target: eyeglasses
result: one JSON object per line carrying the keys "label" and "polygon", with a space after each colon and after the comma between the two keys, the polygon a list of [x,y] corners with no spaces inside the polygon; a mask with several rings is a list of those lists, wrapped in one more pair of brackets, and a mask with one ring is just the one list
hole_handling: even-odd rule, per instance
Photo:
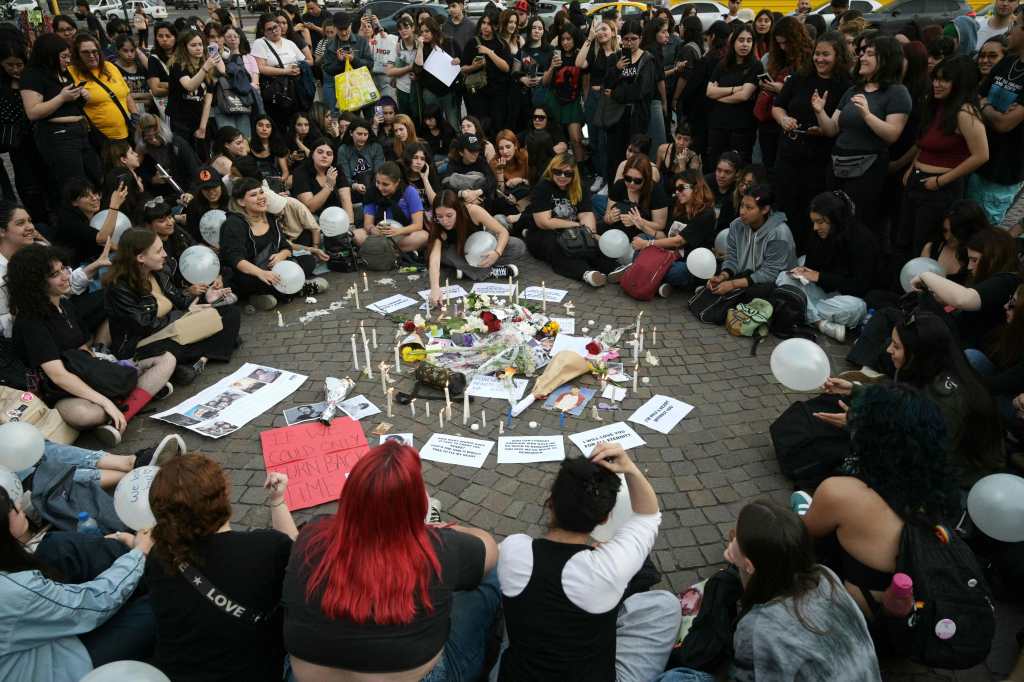
{"label": "eyeglasses", "polygon": [[542,121],[547,119],[547,115],[534,115],[532,120],[538,121]]}
{"label": "eyeglasses", "polygon": [[553,169],[552,172],[552,176],[559,177],[567,178],[571,178],[575,176],[575,171],[571,169]]}
{"label": "eyeglasses", "polygon": [[99,54],[99,50],[94,49],[88,50],[83,49],[79,51],[79,54],[83,56],[93,56]]}
{"label": "eyeglasses", "polygon": [[76,27],[67,26],[58,30],[57,33],[64,34],[72,34],[76,32]]}
{"label": "eyeglasses", "polygon": [[624,176],[623,178],[624,182],[631,184],[637,185],[641,185],[644,183],[644,179],[642,177],[630,176]]}
{"label": "eyeglasses", "polygon": [[47,277],[51,279],[65,276],[70,276],[72,270],[69,266],[65,266],[60,269],[49,273]]}
{"label": "eyeglasses", "polygon": [[640,36],[630,35],[625,35],[620,37],[621,42],[634,42],[640,40]]}
{"label": "eyeglasses", "polygon": [[692,188],[690,185],[686,184],[683,184],[675,186],[675,190],[677,193],[691,190]]}

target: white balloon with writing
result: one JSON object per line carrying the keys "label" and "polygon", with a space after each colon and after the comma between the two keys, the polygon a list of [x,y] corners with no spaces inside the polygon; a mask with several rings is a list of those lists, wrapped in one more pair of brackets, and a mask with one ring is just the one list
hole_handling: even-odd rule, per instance
{"label": "white balloon with writing", "polygon": [[115,511],[122,522],[127,526],[136,531],[151,528],[157,524],[150,507],[149,494],[153,480],[159,471],[159,467],[150,465],[136,468],[127,474],[118,484],[113,495]]}
{"label": "white balloon with writing", "polygon": [[220,263],[218,255],[208,246],[196,245],[186,248],[179,260],[179,265],[181,273],[185,280],[192,284],[211,285],[220,273]]}
{"label": "white balloon with writing", "polygon": [[789,389],[797,391],[809,391],[821,389],[830,374],[830,366],[828,358],[823,349],[812,341],[800,338],[791,338],[780,343],[773,351],[770,358],[770,368],[776,379]]}
{"label": "white balloon with writing", "polygon": [[20,471],[35,466],[43,455],[45,445],[43,436],[35,426],[26,422],[16,421],[10,421],[0,426],[0,465],[14,472]]}
{"label": "white balloon with writing", "polygon": [[212,209],[205,212],[200,219],[199,226],[199,231],[201,236],[206,242],[212,246],[219,247],[220,235],[222,226],[226,219],[226,215],[225,211],[218,209]]}
{"label": "white balloon with writing", "polygon": [[305,274],[301,266],[295,262],[290,260],[286,260],[277,263],[271,270],[280,277],[280,281],[273,286],[279,292],[290,295],[300,291],[305,281]]}

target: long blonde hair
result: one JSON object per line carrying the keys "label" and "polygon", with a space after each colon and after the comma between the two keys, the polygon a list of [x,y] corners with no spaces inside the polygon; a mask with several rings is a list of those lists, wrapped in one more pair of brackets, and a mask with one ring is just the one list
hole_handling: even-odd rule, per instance
{"label": "long blonde hair", "polygon": [[554,184],[552,173],[554,169],[566,166],[572,168],[574,172],[574,176],[568,187],[567,194],[567,198],[571,204],[576,205],[582,201],[583,193],[579,169],[574,156],[567,152],[563,152],[554,156],[546,167],[542,177]]}

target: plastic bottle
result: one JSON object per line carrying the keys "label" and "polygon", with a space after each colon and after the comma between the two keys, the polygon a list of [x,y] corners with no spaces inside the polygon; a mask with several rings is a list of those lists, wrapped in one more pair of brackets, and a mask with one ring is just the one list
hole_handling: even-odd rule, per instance
{"label": "plastic bottle", "polygon": [[911,577],[904,573],[895,573],[890,584],[883,596],[882,602],[884,610],[890,615],[900,617],[908,615],[914,608],[913,585]]}
{"label": "plastic bottle", "polygon": [[91,535],[102,536],[102,533],[99,528],[96,521],[92,518],[88,512],[83,511],[78,513],[77,532]]}
{"label": "plastic bottle", "polygon": [[866,329],[868,323],[871,319],[875,312],[875,308],[869,308],[867,313],[861,324],[861,330]]}

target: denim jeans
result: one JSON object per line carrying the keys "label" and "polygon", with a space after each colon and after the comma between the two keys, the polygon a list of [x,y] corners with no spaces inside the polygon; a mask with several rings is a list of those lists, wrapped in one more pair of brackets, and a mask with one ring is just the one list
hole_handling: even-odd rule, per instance
{"label": "denim jeans", "polygon": [[848,328],[857,328],[868,312],[865,301],[855,296],[826,292],[816,283],[804,284],[784,271],[779,274],[776,281],[777,285],[790,285],[802,289],[807,298],[806,322],[812,325],[822,320],[838,323]]}
{"label": "denim jeans", "polygon": [[[964,352],[966,358],[971,367],[980,375],[984,377],[990,377],[996,374],[998,369],[995,365],[982,351],[972,348],[967,348]],[[993,396],[998,410],[1005,424],[1012,424],[1018,419],[1013,404],[1014,395],[1006,394],[994,394]]]}
{"label": "denim jeans", "polygon": [[653,682],[715,682],[715,677],[708,673],[701,671],[688,668],[676,668],[663,673]]}
{"label": "denim jeans", "polygon": [[1010,185],[1002,185],[989,181],[975,173],[968,176],[966,196],[980,205],[985,211],[993,225],[1000,225],[1008,211],[1011,207],[1014,199],[1024,183],[1017,183]]}
{"label": "denim jeans", "polygon": [[248,139],[252,137],[251,114],[226,114],[218,112],[213,113],[218,128],[229,127],[235,127]]}
{"label": "denim jeans", "polygon": [[423,678],[423,682],[467,682],[479,679],[483,666],[487,641],[501,597],[496,571],[492,570],[475,590],[456,592],[453,597],[451,613],[451,629],[440,659],[433,669]]}
{"label": "denim jeans", "polygon": [[335,87],[334,80],[334,76],[325,75],[322,82],[322,101],[328,108],[330,110],[338,113]]}
{"label": "denim jeans", "polygon": [[653,153],[657,151],[661,146],[667,142],[663,109],[661,100],[656,98],[651,101],[651,107],[649,123],[648,134],[651,138],[652,142],[651,148]]}
{"label": "denim jeans", "polygon": [[[43,457],[50,461],[75,466],[74,480],[82,482],[100,482],[100,472],[97,468],[98,462],[106,453],[98,450],[88,450],[72,445],[66,445],[45,440]],[[22,480],[26,479],[34,470],[34,466],[17,472],[18,477]]]}

